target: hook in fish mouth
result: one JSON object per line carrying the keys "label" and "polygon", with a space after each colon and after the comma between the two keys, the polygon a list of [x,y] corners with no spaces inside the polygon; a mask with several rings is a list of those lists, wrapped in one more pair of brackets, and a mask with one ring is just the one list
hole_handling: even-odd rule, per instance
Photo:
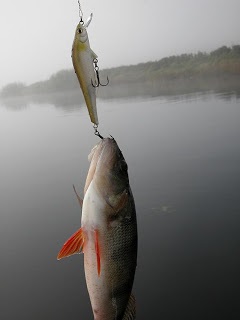
{"label": "hook in fish mouth", "polygon": [[94,134],[100,138],[100,139],[104,139],[102,135],[99,133],[98,129],[98,125],[94,124],[93,126],[94,130]]}
{"label": "hook in fish mouth", "polygon": [[[94,124],[93,126],[94,130],[94,134],[103,140],[106,139],[99,133],[98,129],[98,125]],[[109,134],[111,140],[116,141],[113,136]]]}
{"label": "hook in fish mouth", "polygon": [[99,138],[103,140],[105,138],[98,132],[100,131],[96,131],[94,134],[99,137]]}

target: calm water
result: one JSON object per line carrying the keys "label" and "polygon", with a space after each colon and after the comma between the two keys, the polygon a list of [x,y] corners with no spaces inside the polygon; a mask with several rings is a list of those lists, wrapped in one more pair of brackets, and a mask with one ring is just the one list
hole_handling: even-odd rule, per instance
{"label": "calm water", "polygon": [[[137,301],[137,320],[158,319],[168,320],[183,319],[240,319],[239,289],[240,249],[240,100],[231,95],[199,95],[173,97],[169,99],[134,99],[126,101],[99,101],[100,133],[105,136],[111,134],[117,141],[128,163],[130,180],[137,207],[139,235],[139,256],[134,291]],[[78,319],[93,319],[83,273],[83,256],[79,255],[60,261],[55,260],[62,243],[80,226],[80,211],[72,187],[73,182],[82,193],[88,168],[87,155],[98,140],[94,135],[85,108],[33,104],[17,104],[0,107],[0,248],[1,255],[0,274],[0,318],[4,320],[23,319],[29,320]]]}

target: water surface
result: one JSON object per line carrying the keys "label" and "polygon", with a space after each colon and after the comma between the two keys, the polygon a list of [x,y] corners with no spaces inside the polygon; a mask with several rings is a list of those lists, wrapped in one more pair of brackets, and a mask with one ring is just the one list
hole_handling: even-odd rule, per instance
{"label": "water surface", "polygon": [[[179,319],[240,319],[239,292],[240,203],[239,199],[240,181],[240,100],[230,94],[200,94],[164,98],[99,101],[100,132],[104,136],[111,134],[117,141],[128,163],[130,180],[137,208],[139,235],[139,255],[134,290],[137,301],[137,320],[156,319],[172,320]],[[76,105],[71,107],[48,104],[16,104],[0,107],[0,145],[1,149],[0,172],[0,242],[1,262],[0,267],[1,283],[0,287],[1,299],[0,318],[6,320],[21,318],[39,320],[93,319],[83,273],[83,258],[80,254],[61,261],[56,261],[56,256],[63,243],[80,225],[80,210],[72,188],[73,182],[82,193],[88,168],[87,155],[99,139],[95,137],[85,108]]]}

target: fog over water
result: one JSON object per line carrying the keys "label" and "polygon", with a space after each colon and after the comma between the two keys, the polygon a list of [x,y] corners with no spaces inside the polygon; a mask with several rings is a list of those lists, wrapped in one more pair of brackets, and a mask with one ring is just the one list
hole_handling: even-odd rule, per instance
{"label": "fog over water", "polygon": [[[135,199],[138,218],[139,252],[134,291],[137,301],[137,320],[144,320],[152,318],[168,320],[181,319],[238,319],[240,315],[239,303],[240,235],[239,231],[240,215],[239,191],[240,185],[240,124],[240,99],[232,93],[218,94],[198,94],[167,97],[135,98],[127,100],[98,100],[100,125],[99,130],[103,136],[112,135],[118,143],[128,164],[131,185]],[[66,239],[80,227],[80,210],[72,188],[72,183],[82,193],[89,164],[87,158],[91,149],[98,141],[93,132],[86,109],[77,105],[56,107],[51,103],[22,103],[22,108],[0,105],[0,143],[1,149],[0,172],[0,239],[1,261],[0,267],[1,285],[0,318],[6,320],[17,319],[93,319],[84,277],[82,255],[77,255],[61,261],[56,260],[57,253]]]}
{"label": "fog over water", "polygon": [[[240,0],[203,0],[199,1],[185,0],[158,1],[154,0],[124,0],[120,1],[106,0],[80,0],[85,21],[92,12],[93,18],[88,31],[91,46],[94,52],[99,56],[99,68],[107,68],[115,66],[134,64],[142,62],[158,60],[166,56],[203,51],[209,52],[223,45],[230,46],[240,44],[240,25],[239,18]],[[54,0],[44,0],[40,1],[32,0],[0,1],[0,37],[1,41],[0,78],[0,88],[8,83],[18,81],[28,84],[49,78],[52,74],[62,69],[72,68],[71,53],[72,43],[76,26],[79,21],[78,1]]]}

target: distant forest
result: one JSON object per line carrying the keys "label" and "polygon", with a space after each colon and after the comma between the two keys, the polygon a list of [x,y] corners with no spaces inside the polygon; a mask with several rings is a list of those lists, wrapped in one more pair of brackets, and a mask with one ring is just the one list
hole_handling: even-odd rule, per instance
{"label": "distant forest", "polygon": [[[200,79],[203,85],[205,79],[226,79],[234,79],[235,87],[240,88],[240,45],[235,45],[231,47],[223,46],[209,53],[201,52],[194,54],[184,54],[162,58],[158,61],[137,64],[137,65],[122,66],[108,69],[100,70],[100,75],[103,80],[108,76],[110,80],[110,84],[112,88],[116,87],[120,88],[124,86],[128,87],[140,85],[155,86],[158,84],[163,87],[170,86],[174,83],[180,83],[182,81],[189,84]],[[5,98],[21,96],[51,94],[61,92],[71,92],[79,89],[79,85],[73,69],[68,70],[61,70],[51,76],[48,80],[36,82],[30,85],[26,85],[20,82],[10,83],[3,87],[0,93],[1,98]],[[157,85],[156,90],[159,90]]]}

